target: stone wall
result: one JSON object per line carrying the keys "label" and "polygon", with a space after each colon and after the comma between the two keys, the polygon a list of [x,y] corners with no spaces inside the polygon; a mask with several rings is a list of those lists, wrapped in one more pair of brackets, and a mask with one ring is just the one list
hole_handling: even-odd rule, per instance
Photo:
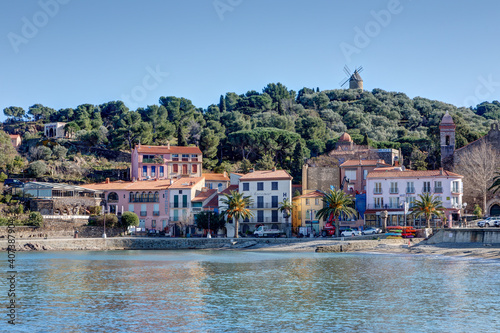
{"label": "stone wall", "polygon": [[430,238],[427,240],[427,244],[454,243],[470,243],[493,244],[500,244],[500,228],[486,228],[482,229],[476,228],[471,229],[441,229]]}
{"label": "stone wall", "polygon": [[[16,240],[23,239],[46,238],[73,238],[75,234],[75,231],[78,231],[78,238],[91,238],[102,237],[103,231],[103,227],[89,226],[76,223],[69,223],[61,222],[65,224],[53,225],[49,225],[42,228],[19,226],[15,226],[15,234]],[[120,228],[106,228],[106,234],[110,237],[119,236],[124,230]],[[0,226],[0,239],[4,239],[7,237],[8,229],[6,226]]]}
{"label": "stone wall", "polygon": [[303,168],[303,175],[302,180],[303,186],[302,190],[316,190],[329,191],[331,185],[338,189],[339,187],[340,172],[338,167],[310,167],[306,165]]}

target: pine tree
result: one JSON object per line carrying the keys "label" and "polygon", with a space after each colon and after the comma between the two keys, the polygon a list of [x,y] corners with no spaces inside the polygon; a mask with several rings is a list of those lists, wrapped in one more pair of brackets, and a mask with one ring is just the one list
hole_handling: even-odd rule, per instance
{"label": "pine tree", "polygon": [[296,144],[292,159],[292,163],[291,170],[294,180],[301,182],[302,178],[302,167],[304,163],[305,156],[304,151],[304,145],[302,141],[300,141]]}
{"label": "pine tree", "polygon": [[220,96],[219,109],[221,113],[222,113],[226,111],[226,107],[225,100],[223,95]]}
{"label": "pine tree", "polygon": [[177,137],[178,141],[177,145],[180,146],[187,146],[187,142],[185,137],[184,136],[183,129],[181,125],[179,124],[177,128]]}

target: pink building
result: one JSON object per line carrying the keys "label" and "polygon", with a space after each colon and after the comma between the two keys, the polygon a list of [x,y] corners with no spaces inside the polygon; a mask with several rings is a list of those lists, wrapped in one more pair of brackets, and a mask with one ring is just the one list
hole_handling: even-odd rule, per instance
{"label": "pink building", "polygon": [[146,146],[138,144],[132,152],[131,161],[131,176],[132,180],[162,179],[168,179],[184,177],[202,177],[202,152],[198,147],[170,146]]}
{"label": "pink building", "polygon": [[168,190],[172,182],[170,179],[165,180],[158,180],[129,182],[119,181],[111,182],[108,180],[103,183],[81,185],[86,188],[103,191],[105,196],[106,204],[106,211],[115,214],[120,215],[124,212],[128,211],[136,213],[140,220],[140,228],[160,230],[164,230],[169,228],[169,219]]}
{"label": "pink building", "polygon": [[9,134],[11,141],[12,145],[17,149],[21,144],[21,136],[18,134]]}

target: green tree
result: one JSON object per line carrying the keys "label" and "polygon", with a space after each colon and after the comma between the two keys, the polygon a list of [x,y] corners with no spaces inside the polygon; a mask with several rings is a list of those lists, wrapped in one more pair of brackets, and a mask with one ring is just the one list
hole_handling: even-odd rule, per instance
{"label": "green tree", "polygon": [[28,173],[32,176],[36,178],[42,177],[43,176],[48,172],[48,168],[46,164],[43,160],[39,160],[29,164],[28,169]]}
{"label": "green tree", "polygon": [[139,226],[139,221],[140,223],[138,216],[133,212],[131,212],[127,211],[122,214],[121,220],[121,224],[126,231],[129,227],[135,226],[135,227]]}
{"label": "green tree", "polygon": [[181,125],[178,125],[177,128],[177,137],[178,143],[177,141],[177,146],[187,146],[187,142],[185,136],[183,128]]}
{"label": "green tree", "polygon": [[234,223],[235,231],[235,238],[239,238],[239,220],[251,217],[254,215],[252,211],[247,208],[245,208],[253,204],[253,200],[248,196],[244,196],[243,194],[233,190],[229,194],[225,193],[224,198],[220,201],[227,207],[223,214],[229,219],[233,219]]}
{"label": "green tree", "polygon": [[219,111],[222,113],[226,111],[226,105],[225,100],[223,95],[220,96],[219,107]]}
{"label": "green tree", "polygon": [[249,172],[250,172],[251,169],[253,169],[253,165],[250,160],[244,158],[241,162],[239,166],[239,171],[240,171],[245,174]]}
{"label": "green tree", "polygon": [[415,170],[427,170],[427,162],[425,161],[426,157],[426,154],[416,147],[414,147],[410,157],[411,165],[412,169]]}
{"label": "green tree", "polygon": [[52,152],[53,156],[57,159],[60,160],[64,160],[66,157],[68,149],[63,146],[59,145],[58,145],[54,147],[53,146]]}
{"label": "green tree", "polygon": [[0,130],[0,170],[6,170],[7,168],[18,154],[11,142],[10,136],[6,133],[4,131]]}
{"label": "green tree", "polygon": [[270,155],[266,154],[264,155],[263,155],[261,159],[258,160],[255,166],[257,170],[270,170],[276,167],[276,165],[273,159]]}
{"label": "green tree", "polygon": [[331,190],[327,192],[323,198],[324,207],[317,212],[317,218],[319,219],[323,218],[326,222],[333,218],[335,222],[335,236],[338,237],[340,228],[339,217],[342,214],[348,217],[352,217],[356,216],[356,211],[353,207],[353,201],[346,193],[341,190]]}
{"label": "green tree", "polygon": [[278,208],[281,213],[283,213],[287,223],[287,232],[286,230],[287,237],[290,237],[291,235],[290,230],[288,230],[288,222],[291,215],[293,209],[293,205],[290,201],[289,198],[285,198],[283,201],[278,204],[279,206],[279,208]]}
{"label": "green tree", "polygon": [[305,160],[308,156],[306,147],[302,140],[299,140],[296,145],[294,151],[292,159],[291,170],[292,176],[296,182],[301,182],[302,178],[302,168],[305,162]]}
{"label": "green tree", "polygon": [[28,114],[32,115],[35,121],[42,120],[50,120],[51,115],[57,112],[53,109],[42,105],[43,104],[33,104],[35,105],[30,106],[28,112]]}
{"label": "green tree", "polygon": [[200,142],[199,146],[204,158],[213,159],[217,157],[218,148],[220,141],[220,139],[211,128],[204,128],[201,133]]}
{"label": "green tree", "polygon": [[226,222],[225,221],[224,216],[212,211],[204,211],[195,215],[195,219],[197,228],[205,230],[209,229],[215,233],[217,233],[220,229],[224,228]]}
{"label": "green tree", "polygon": [[175,131],[175,127],[174,124],[168,121],[168,113],[167,109],[163,106],[154,105],[150,105],[145,109],[138,109],[139,114],[141,114],[142,120],[147,123],[151,124],[152,128],[152,142],[157,143],[164,143],[172,138]]}
{"label": "green tree", "polygon": [[412,213],[415,215],[415,218],[423,215],[425,217],[427,228],[430,228],[430,222],[433,215],[439,217],[443,217],[445,208],[442,206],[442,202],[439,198],[428,193],[419,194],[418,198],[414,203],[414,209]]}
{"label": "green tree", "polygon": [[143,122],[139,113],[132,111],[130,111],[119,116],[115,116],[114,123],[114,128],[111,134],[112,142],[112,147],[119,148],[126,147],[131,151],[133,148],[136,143],[148,144],[151,140],[152,136],[152,129],[151,124]]}
{"label": "green tree", "polygon": [[15,121],[19,121],[23,119],[24,118],[26,114],[24,109],[21,107],[12,106],[4,108],[3,113],[4,111],[5,116],[9,117],[13,120]]}
{"label": "green tree", "polygon": [[44,220],[42,215],[38,212],[32,212],[29,214],[28,223],[28,224],[37,227],[43,227],[44,225]]}
{"label": "green tree", "polygon": [[477,204],[475,204],[474,208],[473,213],[476,217],[478,219],[482,218],[483,215],[481,207]]}

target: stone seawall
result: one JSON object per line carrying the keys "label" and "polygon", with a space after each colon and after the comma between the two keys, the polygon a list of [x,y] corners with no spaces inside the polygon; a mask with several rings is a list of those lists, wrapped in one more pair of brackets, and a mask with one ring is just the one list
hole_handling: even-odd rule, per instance
{"label": "stone seawall", "polygon": [[432,245],[437,244],[448,243],[469,243],[492,244],[500,244],[500,228],[462,228],[460,229],[442,229],[435,233],[432,237],[427,240],[427,244]]}
{"label": "stone seawall", "polygon": [[[321,240],[322,245],[318,246],[313,245],[319,240],[306,238],[299,239],[295,238],[242,238],[238,239],[224,238],[157,238],[135,237],[116,237],[114,238],[81,238],[77,239],[71,238],[49,239],[16,239],[15,244],[17,251],[48,250],[55,251],[78,250],[93,250],[97,251],[106,250],[173,250],[196,249],[249,249],[256,248],[273,250],[273,248],[290,245],[312,246],[311,251],[322,252],[346,252],[376,249],[382,246],[408,246],[408,240],[396,239],[364,240],[353,240],[345,241],[330,239]],[[8,244],[7,240],[3,238],[0,242],[0,251],[6,251]],[[410,243],[416,245],[420,240],[415,238]]]}

